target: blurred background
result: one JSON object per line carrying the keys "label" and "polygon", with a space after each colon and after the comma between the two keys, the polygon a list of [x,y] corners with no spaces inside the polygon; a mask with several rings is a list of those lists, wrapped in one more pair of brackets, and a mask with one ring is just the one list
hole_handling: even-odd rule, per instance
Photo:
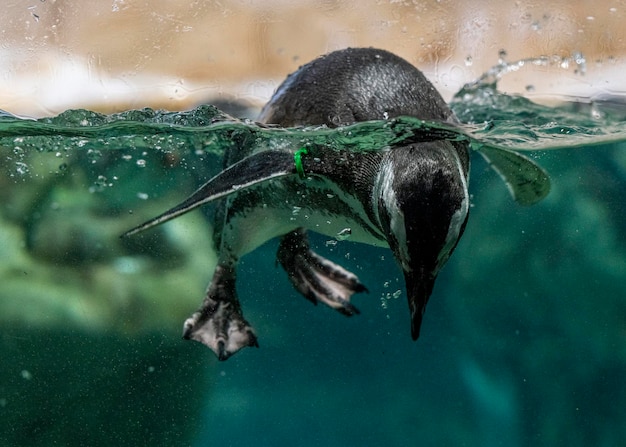
{"label": "blurred background", "polygon": [[56,114],[68,108],[83,107],[107,111],[148,106],[176,110],[189,108],[208,99],[225,96],[263,104],[286,74],[323,53],[350,46],[377,46],[396,53],[422,69],[447,98],[499,61],[500,56],[512,61],[538,56],[584,59],[583,74],[560,64],[524,67],[523,74],[508,75],[500,88],[537,97],[565,95],[586,97],[624,92],[623,80],[626,8],[619,0],[534,2],[489,0],[465,1],[235,0],[215,1],[131,0],[33,0],[29,2],[8,0],[2,10],[0,57],[1,62],[0,107],[15,113],[38,116]]}
{"label": "blurred background", "polygon": [[[542,203],[527,209],[513,203],[501,181],[478,156],[472,159],[472,213],[463,239],[439,278],[418,343],[411,342],[402,279],[389,251],[312,236],[318,251],[362,276],[371,293],[353,299],[363,314],[349,319],[303,300],[292,290],[283,271],[274,267],[275,240],[242,259],[238,289],[247,317],[258,331],[261,349],[248,349],[222,364],[203,345],[179,340],[182,321],[198,306],[215,261],[208,220],[199,210],[141,237],[121,242],[120,233],[176,204],[222,165],[194,148],[171,155],[160,151],[108,151],[104,140],[101,148],[69,151],[60,144],[28,153],[17,137],[0,152],[0,444],[10,446],[88,445],[439,446],[622,446],[626,437],[626,208],[626,153],[624,141],[597,147],[540,152],[531,156],[552,174],[552,192]],[[547,104],[570,102],[567,110],[606,125],[593,104],[609,101],[622,109],[626,92],[626,1],[584,1],[220,0],[5,0],[0,18],[0,110],[28,117],[49,117],[76,108],[108,113],[151,107],[179,112],[208,102],[239,116],[254,116],[287,74],[320,55],[347,46],[373,46],[393,51],[423,70],[447,100],[496,64],[516,61],[498,83],[499,91]],[[85,110],[65,117],[80,122],[101,119]],[[509,116],[495,108],[491,121]],[[554,120],[567,116],[561,108]]]}

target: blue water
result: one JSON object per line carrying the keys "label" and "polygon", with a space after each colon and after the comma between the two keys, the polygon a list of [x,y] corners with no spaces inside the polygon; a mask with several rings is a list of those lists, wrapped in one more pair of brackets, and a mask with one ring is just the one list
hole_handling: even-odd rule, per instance
{"label": "blue water", "polygon": [[[5,445],[146,445],[441,446],[619,446],[626,438],[626,236],[626,107],[619,101],[549,107],[498,92],[495,83],[462,89],[450,104],[463,124],[459,129],[409,118],[363,123],[339,130],[263,128],[247,120],[236,120],[208,105],[186,112],[139,110],[110,115],[78,110],[35,121],[0,115],[2,233],[0,301],[2,307],[0,409],[0,440]],[[276,240],[242,259],[237,290],[245,313],[259,335],[260,349],[247,348],[224,363],[199,344],[180,340],[180,324],[199,303],[212,269],[204,252],[211,242],[204,209],[128,246],[119,241],[120,233],[172,205],[220,169],[220,154],[231,143],[267,146],[322,144],[355,150],[376,150],[423,137],[468,139],[477,152],[494,147],[522,152],[550,175],[551,193],[533,207],[520,206],[511,199],[503,182],[479,156],[472,156],[470,221],[456,252],[442,272],[428,306],[419,342],[411,342],[402,277],[389,251],[313,235],[312,243],[321,253],[358,274],[370,291],[352,299],[362,313],[350,319],[304,300],[291,287],[284,272],[275,266]],[[71,299],[77,307],[65,310],[63,302]]]}

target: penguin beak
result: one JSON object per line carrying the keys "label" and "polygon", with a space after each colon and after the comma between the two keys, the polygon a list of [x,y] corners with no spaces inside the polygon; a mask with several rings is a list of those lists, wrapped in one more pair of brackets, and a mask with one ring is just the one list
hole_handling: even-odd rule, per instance
{"label": "penguin beak", "polygon": [[418,339],[422,322],[423,315],[429,298],[432,292],[436,275],[426,272],[422,269],[404,272],[405,281],[411,318],[411,336],[414,341]]}

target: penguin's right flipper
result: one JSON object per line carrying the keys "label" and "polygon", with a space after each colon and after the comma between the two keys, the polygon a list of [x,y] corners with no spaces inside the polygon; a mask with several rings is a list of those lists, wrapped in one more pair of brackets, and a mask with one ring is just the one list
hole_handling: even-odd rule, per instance
{"label": "penguin's right flipper", "polygon": [[494,147],[483,146],[478,151],[505,182],[514,200],[523,205],[532,205],[543,199],[550,192],[550,179],[548,174],[539,166],[533,161],[527,157],[516,152]]}
{"label": "penguin's right flipper", "polygon": [[122,237],[130,236],[166,222],[190,211],[206,203],[220,199],[239,191],[269,180],[290,175],[297,173],[293,153],[286,151],[265,151],[247,157],[227,168],[211,179],[181,203],[150,220],[124,233]]}
{"label": "penguin's right flipper", "polygon": [[277,260],[283,267],[287,273],[291,283],[303,296],[315,304],[321,302],[347,316],[351,316],[360,313],[358,309],[350,303],[350,298],[354,293],[367,291],[366,287],[360,282],[357,276],[338,265],[314,253],[310,248],[306,233],[303,229],[298,229],[283,236],[277,254]]}

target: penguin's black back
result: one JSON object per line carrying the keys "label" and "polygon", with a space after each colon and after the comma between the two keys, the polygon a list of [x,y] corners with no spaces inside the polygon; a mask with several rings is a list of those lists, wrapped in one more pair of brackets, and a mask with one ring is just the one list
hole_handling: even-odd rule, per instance
{"label": "penguin's black back", "polygon": [[301,67],[284,81],[261,113],[260,121],[277,124],[287,127],[305,124],[310,125],[322,124],[333,127],[369,120],[391,118],[403,115],[429,120],[454,121],[453,114],[438,92],[420,71],[403,59],[384,50],[369,48],[350,48],[325,55]]}

